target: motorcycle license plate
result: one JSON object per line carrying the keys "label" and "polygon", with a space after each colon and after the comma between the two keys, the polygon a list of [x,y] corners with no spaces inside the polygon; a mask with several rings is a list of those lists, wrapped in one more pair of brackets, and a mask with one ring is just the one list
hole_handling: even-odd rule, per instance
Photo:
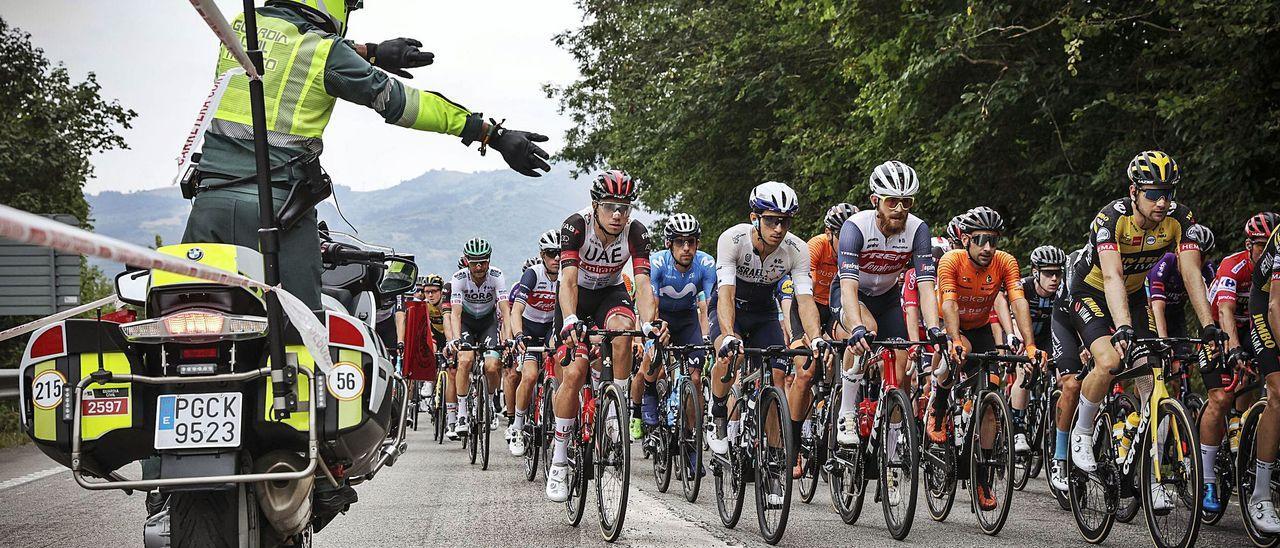
{"label": "motorcycle license plate", "polygon": [[238,392],[187,394],[167,394],[158,396],[154,448],[159,449],[187,449],[233,447],[239,446],[242,426],[241,414],[242,406],[242,394]]}

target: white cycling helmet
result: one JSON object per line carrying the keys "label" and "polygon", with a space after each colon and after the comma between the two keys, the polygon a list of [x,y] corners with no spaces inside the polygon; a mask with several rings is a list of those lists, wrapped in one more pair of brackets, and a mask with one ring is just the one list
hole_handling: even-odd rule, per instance
{"label": "white cycling helmet", "polygon": [[696,218],[689,214],[685,213],[678,213],[669,217],[664,228],[664,238],[669,241],[674,239],[679,236],[690,236],[696,238],[701,237],[701,228]]}
{"label": "white cycling helmet", "polygon": [[530,268],[534,266],[542,263],[542,259],[539,257],[531,257],[524,262],[522,268],[522,272],[526,271]]}
{"label": "white cycling helmet", "polygon": [[539,239],[539,250],[544,251],[561,250],[560,235],[559,231],[554,229],[544,232]]}
{"label": "white cycling helmet", "polygon": [[1194,224],[1186,230],[1186,238],[1197,243],[1203,253],[1207,253],[1213,250],[1215,246],[1215,240],[1214,235],[1210,229],[1206,226],[1201,224]]}
{"label": "white cycling helmet", "polygon": [[1044,245],[1034,249],[1030,255],[1030,261],[1032,266],[1038,269],[1047,266],[1064,266],[1067,262],[1067,256],[1065,252],[1059,248],[1051,245]]}
{"label": "white cycling helmet", "polygon": [[774,181],[769,181],[756,186],[752,191],[750,197],[750,207],[754,212],[772,211],[790,215],[794,214],[798,209],[799,204],[796,192],[786,184]]}
{"label": "white cycling helmet", "polygon": [[870,192],[883,197],[910,197],[915,195],[919,189],[918,177],[914,169],[904,163],[895,160],[891,160],[877,166],[870,177]]}

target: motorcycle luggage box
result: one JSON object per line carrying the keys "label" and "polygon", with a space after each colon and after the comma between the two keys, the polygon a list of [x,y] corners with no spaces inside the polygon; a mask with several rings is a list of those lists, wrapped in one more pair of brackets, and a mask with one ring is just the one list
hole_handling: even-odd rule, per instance
{"label": "motorcycle luggage box", "polygon": [[[128,348],[116,323],[83,319],[70,319],[41,328],[33,333],[24,352],[19,372],[21,421],[25,432],[46,455],[65,466],[70,466],[72,415],[65,411],[69,393],[81,379],[102,368],[117,374],[142,373],[142,358]],[[80,401],[81,415],[81,468],[87,473],[102,477],[128,463],[148,456],[152,453],[153,435],[147,402],[154,398],[154,392],[146,385],[123,382],[110,382],[105,384],[92,383],[87,386]]]}

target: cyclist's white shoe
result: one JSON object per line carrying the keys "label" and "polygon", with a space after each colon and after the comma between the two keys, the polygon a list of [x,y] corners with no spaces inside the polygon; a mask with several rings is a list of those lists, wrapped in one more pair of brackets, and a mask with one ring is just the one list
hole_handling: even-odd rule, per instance
{"label": "cyclist's white shoe", "polygon": [[554,464],[548,469],[546,485],[546,497],[553,502],[564,502],[568,500],[569,496],[569,486],[567,481],[568,469],[567,463]]}
{"label": "cyclist's white shoe", "polygon": [[509,442],[509,449],[512,455],[516,457],[521,457],[525,455],[526,449],[525,443],[522,435],[516,434]]}
{"label": "cyclist's white shoe", "polygon": [[1250,504],[1249,511],[1249,518],[1255,529],[1262,533],[1269,534],[1280,534],[1280,519],[1277,515],[1273,502],[1269,500]]}
{"label": "cyclist's white shoe", "polygon": [[519,437],[519,432],[515,429],[514,424],[508,426],[504,433],[505,440],[509,443],[513,440]]}
{"label": "cyclist's white shoe", "polygon": [[1015,435],[1014,442],[1015,453],[1024,453],[1029,452],[1031,448],[1028,442],[1026,434],[1020,433]]}
{"label": "cyclist's white shoe", "polygon": [[1170,511],[1173,507],[1172,499],[1162,484],[1154,483],[1151,487],[1151,492],[1152,510],[1156,512]]}
{"label": "cyclist's white shoe", "polygon": [[899,472],[895,469],[886,469],[887,498],[890,506],[898,506],[901,501],[901,493],[900,484],[898,480]]}
{"label": "cyclist's white shoe", "polygon": [[1066,467],[1066,462],[1055,459],[1053,459],[1050,472],[1050,482],[1053,488],[1061,492],[1065,492],[1069,490],[1069,486]]}
{"label": "cyclist's white shoe", "polygon": [[719,437],[715,426],[709,424],[706,433],[706,440],[709,447],[715,454],[722,455],[726,455],[729,450],[729,442],[727,439]]}
{"label": "cyclist's white shoe", "polygon": [[449,423],[446,427],[445,434],[446,438],[450,441],[458,441],[459,437],[455,429],[457,424],[453,423]]}
{"label": "cyclist's white shoe", "polygon": [[858,430],[857,417],[855,412],[848,412],[843,414],[839,417],[837,429],[837,441],[843,445],[856,445],[859,441],[859,434]]}
{"label": "cyclist's white shoe", "polygon": [[469,430],[469,419],[460,417],[454,429],[455,437],[461,437],[467,435]]}
{"label": "cyclist's white shoe", "polygon": [[496,418],[496,414],[495,417],[490,420],[489,423],[489,430],[492,431],[496,431],[498,427],[497,419]]}
{"label": "cyclist's white shoe", "polygon": [[1072,434],[1071,447],[1071,455],[1072,463],[1083,471],[1091,474],[1097,470],[1097,465],[1093,451],[1093,437],[1092,433],[1081,433],[1077,432]]}
{"label": "cyclist's white shoe", "polygon": [[766,498],[768,507],[773,508],[781,508],[785,502],[784,496],[780,494],[776,493],[769,493]]}

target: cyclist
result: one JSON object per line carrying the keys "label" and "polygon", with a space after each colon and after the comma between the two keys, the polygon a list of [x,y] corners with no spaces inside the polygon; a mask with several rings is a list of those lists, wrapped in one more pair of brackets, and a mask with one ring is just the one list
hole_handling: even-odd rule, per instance
{"label": "cyclist", "polygon": [[[721,234],[717,243],[717,289],[710,302],[710,335],[714,340],[719,356],[713,365],[711,414],[715,426],[707,431],[707,442],[712,451],[721,455],[727,454],[730,442],[736,438],[741,428],[741,419],[728,421],[728,393],[732,383],[721,381],[730,366],[727,356],[738,345],[760,348],[785,344],[776,295],[783,276],[790,275],[805,340],[814,345],[822,344],[820,316],[814,301],[809,254],[804,240],[788,231],[799,204],[796,192],[784,183],[769,181],[756,186],[751,192],[749,200],[751,222],[734,225]],[[792,440],[799,440],[801,425],[808,409],[808,402],[798,405],[789,397]],[[771,363],[774,386],[785,387],[785,363],[780,360]],[[793,387],[804,374],[798,371]]]}
{"label": "cyclist", "polygon": [[[568,499],[566,452],[570,431],[580,408],[579,396],[587,376],[586,341],[580,340],[579,330],[586,325],[579,315],[589,318],[594,326],[609,329],[624,330],[637,328],[636,311],[622,279],[623,268],[629,260],[641,291],[637,291],[639,314],[645,330],[656,329],[655,335],[665,340],[666,328],[660,321],[654,328],[650,322],[657,319],[657,304],[651,289],[648,231],[640,221],[630,218],[639,189],[639,181],[619,169],[599,174],[592,185],[590,206],[569,216],[560,230],[562,281],[559,285],[557,322],[561,341],[581,356],[557,372],[560,383],[554,398],[555,430],[552,464],[547,474],[546,495],[550,501],[562,502]],[[614,384],[625,394],[632,365],[632,342],[630,337],[617,337],[612,342]]]}
{"label": "cyclist", "polygon": [[[983,206],[969,210],[962,218],[962,248],[947,252],[938,263],[937,277],[943,317],[949,343],[948,348],[955,363],[961,363],[966,353],[994,352],[997,343],[993,333],[988,327],[991,310],[1001,289],[1005,291],[1015,314],[1020,332],[1031,333],[1031,314],[1024,293],[1018,264],[1014,256],[998,249],[999,239],[1004,229],[1003,219],[996,210]],[[946,408],[953,373],[945,370],[934,376],[940,389],[930,412],[927,434],[933,443],[946,443],[942,414]],[[997,502],[983,475],[978,475],[978,506],[984,510],[995,509]],[[983,416],[980,441],[984,449],[992,448],[994,415]],[[1032,360],[1043,360],[1044,356],[1032,338],[1025,345],[1025,352]],[[976,368],[979,364],[963,361],[965,369]]]}
{"label": "cyclist", "polygon": [[[1214,281],[1210,288],[1211,307],[1228,338],[1225,371],[1200,371],[1208,395],[1200,421],[1199,434],[1203,460],[1206,464],[1204,508],[1210,512],[1221,512],[1226,502],[1218,500],[1216,485],[1208,480],[1217,476],[1209,472],[1226,431],[1225,418],[1234,397],[1223,389],[1233,381],[1233,368],[1250,360],[1253,354],[1249,341],[1242,342],[1241,333],[1247,333],[1250,327],[1249,302],[1253,271],[1264,250],[1269,233],[1280,224],[1280,214],[1265,212],[1250,217],[1244,226],[1245,249],[1224,258],[1217,269]],[[1246,410],[1255,398],[1240,398],[1237,404],[1240,411]]]}
{"label": "cyclist", "polygon": [[[701,231],[699,223],[692,215],[681,213],[671,216],[664,228],[665,249],[652,256],[650,280],[658,301],[658,315],[666,324],[676,345],[697,345],[703,342],[704,334],[709,333],[707,299],[715,290],[716,281],[715,260],[707,253],[699,250]],[[640,372],[645,382],[633,382],[631,390],[633,402],[647,391],[654,391],[653,383],[664,375],[662,368],[650,375],[645,367]],[[632,439],[640,439],[643,435],[641,412],[633,404],[630,432]],[[699,394],[701,392],[701,368],[690,368],[690,378]],[[696,351],[687,355],[691,363],[700,363],[705,352]]]}
{"label": "cyclist", "polygon": [[1050,464],[1050,481],[1054,489],[1065,493],[1069,489],[1066,463],[1070,448],[1070,434],[1073,418],[1079,398],[1081,382],[1077,377],[1085,361],[1090,359],[1087,348],[1083,346],[1080,337],[1074,330],[1072,319],[1075,315],[1072,306],[1070,284],[1075,272],[1090,269],[1092,260],[1091,247],[1088,244],[1068,254],[1063,271],[1063,282],[1060,286],[1060,295],[1054,302],[1050,320],[1050,326],[1053,348],[1051,356],[1061,393],[1056,406],[1055,425],[1055,451]]}
{"label": "cyclist", "polygon": [[[430,274],[420,279],[411,299],[415,301],[426,303],[428,320],[435,349],[443,349],[448,339],[445,330],[444,313],[441,306],[443,280],[438,274]],[[427,402],[428,409],[434,405],[434,399],[435,379],[424,381],[420,394]],[[405,312],[401,310],[396,313],[397,331],[401,345],[406,332],[405,323],[407,318]],[[449,395],[447,385],[444,392]]]}
{"label": "cyclist", "polygon": [[524,346],[542,346],[550,342],[556,306],[561,247],[559,231],[549,230],[541,235],[538,242],[540,255],[537,262],[524,271],[520,280],[513,289],[514,301],[512,306],[510,326],[517,351],[521,353],[519,379],[519,384],[513,391],[515,400],[514,421],[508,430],[509,448],[513,456],[523,456],[526,450],[523,437],[520,433],[526,420],[533,391],[538,378],[543,354],[524,351]]}
{"label": "cyclist", "polygon": [[[876,167],[869,179],[872,209],[859,212],[846,221],[839,234],[839,291],[833,290],[831,303],[843,334],[848,334],[853,354],[860,355],[869,350],[867,335],[874,332],[881,337],[915,341],[919,340],[919,331],[907,328],[903,312],[901,274],[914,266],[924,320],[930,340],[940,340],[944,335],[939,325],[937,297],[935,293],[935,266],[929,229],[925,222],[911,213],[919,187],[918,175],[909,165],[896,161],[888,161]],[[849,446],[858,442],[856,411],[860,372],[842,375],[842,398],[836,441]],[[898,379],[906,379],[907,352],[894,350],[894,365]],[[799,375],[793,389],[808,393],[809,378]],[[852,363],[846,355],[845,370]]]}
{"label": "cyclist", "polygon": [[[490,265],[492,250],[490,243],[481,238],[473,238],[464,245],[464,255],[468,266],[455,273],[451,281],[452,320],[456,328],[456,337],[446,345],[457,353],[461,342],[494,347],[499,341],[498,332],[498,314],[509,319],[510,309],[507,301],[508,291],[504,276],[501,270]],[[467,393],[470,386],[470,373],[475,361],[475,352],[459,352],[456,379],[458,406],[458,414],[455,434],[460,437],[468,431]],[[490,350],[485,352],[483,367],[489,386],[497,386],[500,356],[496,351]],[[476,405],[489,405],[487,400]]]}
{"label": "cyclist", "polygon": [[[844,202],[833,205],[828,209],[823,221],[823,233],[815,236],[808,241],[810,261],[810,270],[814,286],[814,300],[819,312],[823,334],[828,334],[833,324],[830,303],[833,282],[838,271],[838,264],[836,258],[840,229],[848,218],[858,212],[858,207]],[[790,316],[792,338],[798,338],[803,331],[798,314],[793,310]]]}
{"label": "cyclist", "polygon": [[[1051,245],[1044,245],[1033,250],[1030,256],[1032,273],[1021,280],[1022,292],[1028,301],[1031,332],[1021,332],[1021,321],[1015,324],[1023,341],[1033,341],[1035,348],[1042,349],[1052,349],[1052,339],[1050,323],[1053,305],[1061,293],[1063,274],[1067,257],[1064,251]],[[1016,430],[1014,441],[1015,452],[1024,453],[1030,451],[1025,425],[1025,417],[1029,396],[1027,389],[1022,387],[1024,373],[1020,368],[1016,382],[1012,385],[1010,399],[1013,422]]]}
{"label": "cyclist", "polygon": [[1280,357],[1277,353],[1276,337],[1280,323],[1280,228],[1274,228],[1254,269],[1249,299],[1249,307],[1252,324],[1251,337],[1256,355],[1259,374],[1265,379],[1267,403],[1258,423],[1256,443],[1255,483],[1249,502],[1249,516],[1254,526],[1261,532],[1269,534],[1280,534],[1280,521],[1271,498],[1271,477],[1276,466],[1277,446],[1280,441],[1280,377]]}
{"label": "cyclist", "polygon": [[[1141,288],[1148,272],[1166,252],[1177,249],[1180,272],[1188,292],[1189,299],[1203,328],[1201,334],[1204,339],[1216,340],[1221,333],[1210,314],[1205,285],[1200,276],[1201,256],[1198,244],[1185,235],[1194,222],[1192,212],[1173,200],[1179,176],[1178,167],[1172,158],[1160,151],[1145,151],[1137,155],[1128,166],[1129,195],[1103,207],[1091,224],[1090,241],[1094,248],[1090,268],[1077,269],[1071,282],[1072,326],[1094,358],[1094,366],[1082,383],[1076,423],[1071,435],[1071,457],[1074,465],[1090,474],[1098,468],[1093,452],[1093,423],[1102,400],[1111,387],[1114,377],[1112,373],[1135,338],[1152,335],[1148,326],[1145,295]],[[1158,482],[1152,482],[1152,510],[1162,511],[1172,507],[1172,500]],[[1138,392],[1144,403],[1150,392],[1150,376],[1140,380]]]}

